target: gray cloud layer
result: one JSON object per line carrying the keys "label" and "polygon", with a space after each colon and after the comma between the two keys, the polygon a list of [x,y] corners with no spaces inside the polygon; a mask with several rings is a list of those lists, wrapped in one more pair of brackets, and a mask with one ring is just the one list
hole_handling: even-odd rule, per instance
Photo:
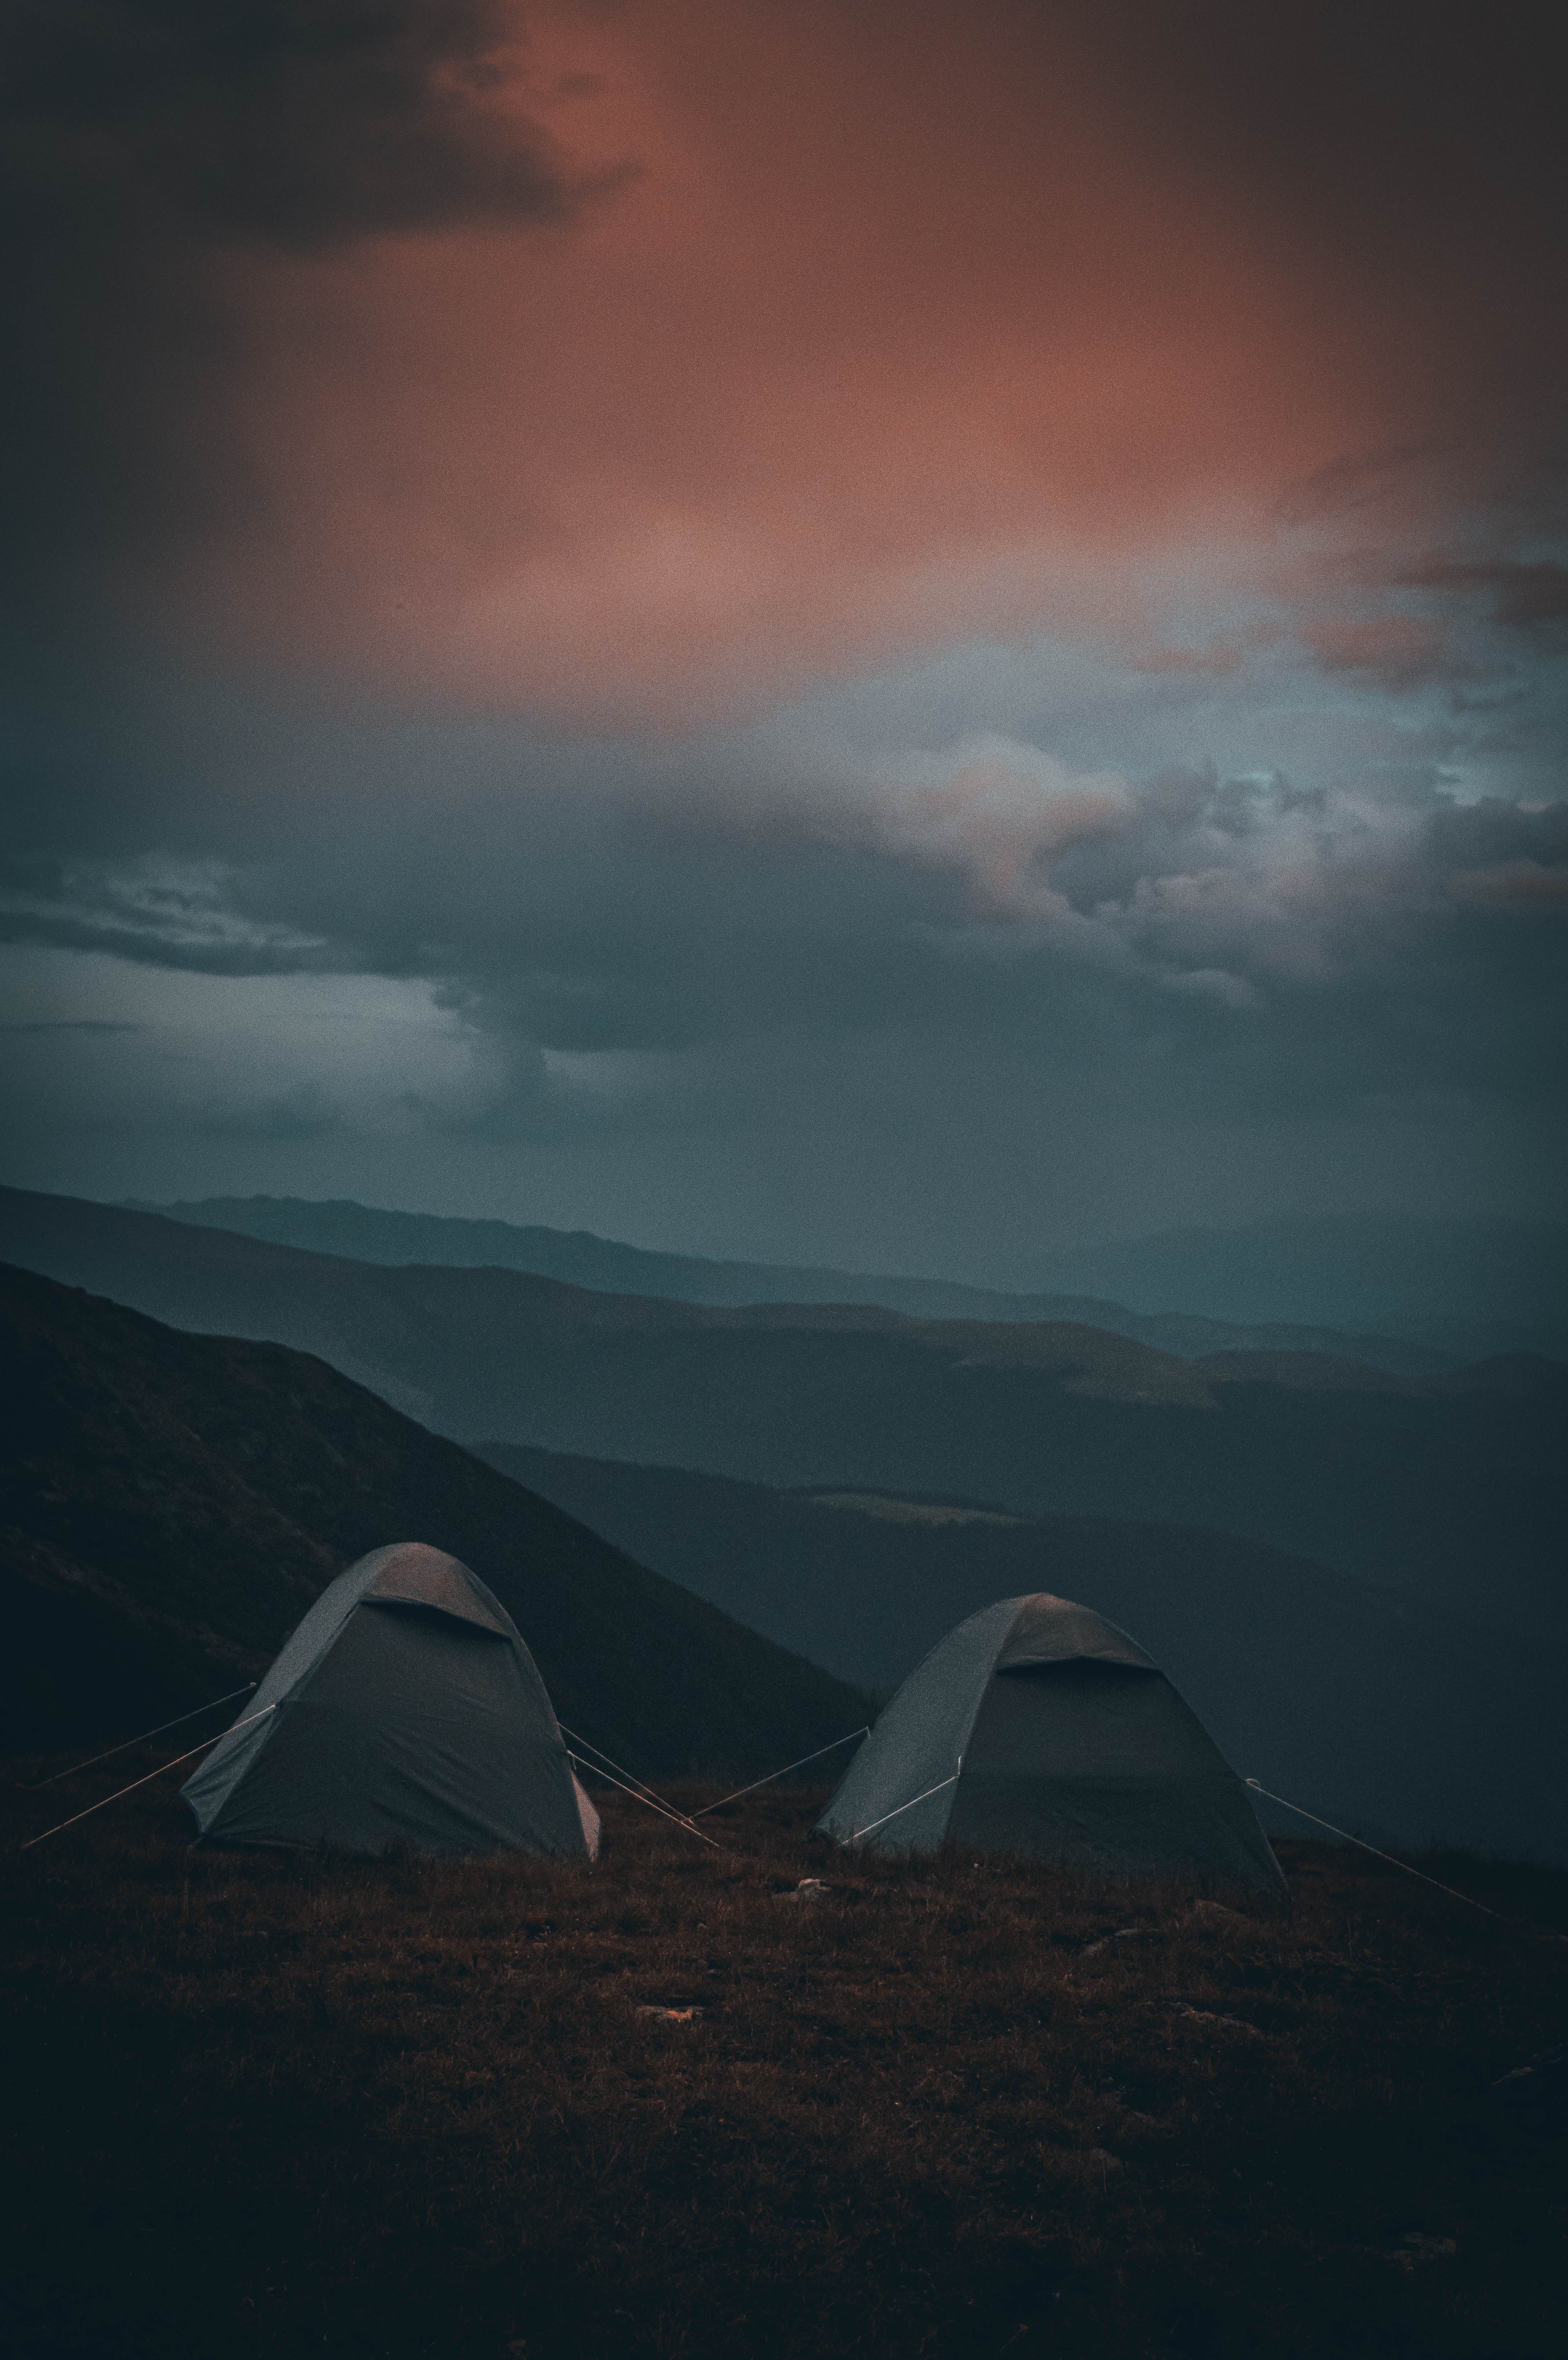
{"label": "gray cloud layer", "polygon": [[[541,1095],[539,1057],[697,1060],[684,1091],[741,1093],[747,1044],[931,1035],[1036,1064],[1042,1074],[1097,1071],[1107,1097],[1252,1106],[1350,1104],[1368,1093],[1459,1088],[1544,1098],[1557,1087],[1561,890],[1568,872],[1565,806],[1486,797],[1463,803],[1436,779],[1298,783],[1279,772],[1083,772],[1024,742],[995,733],[896,756],[838,749],[831,767],[803,743],[788,775],[777,742],[665,748],[512,746],[432,728],[376,758],[362,738],[301,738],[290,765],[313,781],[367,762],[365,788],[277,795],[264,818],[249,795],[227,840],[201,780],[184,814],[165,808],[166,854],[28,857],[11,863],[0,918],[6,938],[219,976],[354,973],[430,981],[454,1026],[490,1064],[497,1119]],[[583,1085],[584,1120],[604,1121],[604,1089]]]}

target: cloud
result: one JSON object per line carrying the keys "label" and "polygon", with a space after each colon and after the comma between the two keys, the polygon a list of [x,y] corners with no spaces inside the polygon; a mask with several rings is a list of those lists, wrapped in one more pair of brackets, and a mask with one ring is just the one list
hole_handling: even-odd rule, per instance
{"label": "cloud", "polygon": [[1520,859],[1479,869],[1456,871],[1449,880],[1449,891],[1458,900],[1524,912],[1568,912],[1568,862],[1549,867],[1536,860]]}
{"label": "cloud", "polygon": [[1568,566],[1554,561],[1527,561],[1497,555],[1480,559],[1431,559],[1407,572],[1401,578],[1414,586],[1475,592],[1488,596],[1497,621],[1519,629],[1568,620]]}
{"label": "cloud", "polygon": [[0,1032],[29,1035],[62,1032],[94,1035],[131,1033],[141,1029],[136,1022],[97,1019],[51,1019],[28,1022],[0,1022]]}
{"label": "cloud", "polygon": [[345,1112],[315,1081],[302,1080],[272,1097],[215,1097],[193,1111],[192,1128],[198,1134],[212,1138],[265,1141],[317,1140],[344,1126]]}
{"label": "cloud", "polygon": [[[1563,983],[1560,933],[1465,885],[1467,872],[1551,857],[1564,814],[1475,807],[1212,770],[1116,778],[1114,825],[1059,830],[1052,805],[1089,772],[1028,764],[1028,740],[1007,738],[1007,790],[977,835],[957,827],[942,798],[975,759],[973,739],[866,757],[862,803],[837,789],[838,841],[824,841],[822,763],[803,764],[791,809],[779,800],[777,738],[761,783],[709,749],[732,791],[723,806],[655,796],[623,748],[624,780],[519,794],[470,785],[461,810],[406,791],[372,803],[318,791],[201,880],[239,934],[305,944],[294,975],[232,974],[75,953],[11,952],[14,973],[54,976],[60,1018],[137,1022],[136,1032],[6,1034],[7,1098],[26,1111],[8,1174],[93,1193],[294,1192],[506,1212],[701,1248],[1026,1273],[1041,1238],[1192,1218],[1242,1218],[1258,1204],[1379,1201],[1389,1192],[1507,1191],[1550,1126],[1560,1087]],[[215,931],[206,948],[180,935],[180,960],[230,956]],[[774,803],[741,828],[733,814],[766,788]]]}
{"label": "cloud", "polygon": [[1436,455],[1424,446],[1403,445],[1378,452],[1339,455],[1301,480],[1285,486],[1275,502],[1276,514],[1287,524],[1299,525],[1389,504],[1407,489],[1412,472]]}
{"label": "cloud", "polygon": [[256,922],[239,906],[240,878],[220,859],[180,865],[152,855],[119,863],[21,857],[0,863],[0,941],[101,954],[161,967],[231,976],[286,974],[354,961],[354,952],[333,951],[324,938],[302,933],[286,921]]}
{"label": "cloud", "polygon": [[1077,774],[1049,752],[1000,735],[982,733],[941,752],[887,758],[858,777],[847,769],[827,786],[778,790],[761,804],[773,825],[793,827],[822,843],[864,849],[966,879],[977,908],[985,913],[1024,918],[1068,915],[1067,905],[1049,884],[1050,864],[1058,854],[1127,827],[1135,800],[1127,780],[1110,770]]}
{"label": "cloud", "polygon": [[1358,619],[1333,619],[1301,625],[1300,636],[1321,665],[1329,671],[1362,675],[1386,687],[1399,688],[1432,678],[1452,678],[1466,668],[1451,652],[1446,627],[1441,622],[1393,614]]}
{"label": "cloud", "polygon": [[1231,1009],[1252,1009],[1260,1006],[1260,996],[1256,988],[1244,978],[1215,968],[1198,968],[1167,975],[1162,980],[1166,989],[1197,998],[1209,1000]]}
{"label": "cloud", "polygon": [[[1524,983],[1497,927],[1562,871],[1568,814],[1497,799],[1462,807],[1436,786],[1296,781],[1279,771],[1083,771],[1019,738],[976,732],[934,747],[823,753],[802,741],[791,770],[778,735],[698,750],[606,753],[578,784],[512,792],[503,758],[491,792],[474,788],[456,822],[416,789],[380,796],[371,836],[355,793],[280,812],[265,842],[204,865],[148,860],[65,863],[13,901],[12,933],[213,977],[381,978],[433,989],[447,1043],[419,1084],[381,1083],[385,1121],[496,1139],[704,1120],[714,1096],[739,1104],[795,1043],[894,1035],[991,1042],[1066,1070],[1106,1069],[1138,1032],[1185,1042],[1168,1076],[1173,1091],[1192,1086],[1193,1028],[1248,1011],[1298,1076],[1312,1027],[1315,1090],[1394,1086],[1413,1038],[1409,1023],[1376,1018],[1362,1041],[1344,1039],[1345,1008],[1369,994],[1384,1010],[1443,1005],[1460,974],[1480,958],[1497,1025]],[[1231,1074],[1207,1069],[1204,1090],[1258,1087],[1252,1055]],[[1454,1068],[1477,1074],[1472,1012],[1451,1043]],[[1442,1029],[1421,1017],[1421,1070],[1443,1067]],[[1530,986],[1550,1006],[1559,987],[1537,972]]]}
{"label": "cloud", "polygon": [[1429,858],[1443,874],[1507,869],[1521,863],[1530,868],[1554,868],[1568,863],[1568,802],[1560,795],[1552,801],[1537,803],[1491,796],[1464,805],[1449,804],[1433,811],[1426,831]]}
{"label": "cloud", "polygon": [[1245,658],[1245,648],[1236,639],[1219,641],[1205,649],[1169,648],[1156,650],[1140,657],[1140,669],[1151,673],[1195,673],[1223,676],[1237,672]]}
{"label": "cloud", "polygon": [[88,220],[168,239],[180,229],[217,243],[255,240],[297,252],[365,236],[488,220],[560,221],[571,216],[585,191],[545,131],[515,104],[527,81],[522,29],[514,9],[485,0],[247,0],[241,7],[185,0],[25,0],[7,10],[0,137],[12,203],[82,227]]}
{"label": "cloud", "polygon": [[273,505],[237,416],[258,361],[254,309],[242,291],[248,271],[310,268],[310,258],[383,239],[497,226],[564,228],[615,183],[615,169],[577,168],[539,119],[524,21],[505,0],[16,0],[0,19],[0,281],[13,355],[0,403],[0,493],[20,625],[36,643],[39,604],[71,607],[80,646],[83,589],[92,588],[91,631],[114,617],[126,562],[156,578],[158,608],[169,605],[171,567],[234,524],[264,530]]}

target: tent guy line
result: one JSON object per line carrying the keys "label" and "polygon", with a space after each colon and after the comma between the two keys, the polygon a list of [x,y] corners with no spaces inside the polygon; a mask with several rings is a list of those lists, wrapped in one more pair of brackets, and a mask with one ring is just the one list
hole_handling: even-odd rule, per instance
{"label": "tent guy line", "polygon": [[864,1828],[854,1830],[847,1840],[852,1842],[871,1832],[890,1819],[913,1808],[920,1802],[956,1783],[962,1772],[962,1756],[957,1767],[950,1776],[907,1802],[897,1807]]}
{"label": "tent guy line", "polygon": [[[576,1772],[596,1775],[719,1852],[739,1858],[596,1744],[557,1721],[533,1657],[503,1604],[459,1559],[422,1543],[397,1543],[372,1551],[327,1586],[285,1643],[248,1711],[218,1737],[206,1739],[21,1844],[27,1851],[197,1756],[206,1757],[181,1788],[202,1841],[333,1844],[373,1853],[411,1840],[421,1851],[473,1852],[476,1834],[494,1847],[598,1857],[601,1821]],[[1231,1770],[1157,1664],[1128,1634],[1091,1610],[1042,1591],[998,1601],[955,1626],[904,1683],[869,1732],[863,1725],[704,1807],[710,1812],[853,1742],[859,1748],[812,1832],[855,1845],[937,1795],[953,1796],[909,1849],[930,1852],[952,1837],[958,1809],[965,1844],[1091,1860],[1095,1866],[1218,1870],[1285,1897],[1286,1883],[1249,1799],[1259,1796],[1505,1925],[1503,1914]],[[288,1706],[303,1708],[242,1748],[229,1743]],[[148,1737],[247,1692],[242,1688],[158,1726]],[[888,1804],[946,1759],[953,1771]],[[82,1771],[142,1741],[131,1738],[73,1767]],[[475,1721],[507,1743],[470,1743]],[[1142,1803],[1138,1827],[1127,1824],[1129,1792]]]}
{"label": "tent guy line", "polygon": [[35,1784],[34,1792],[111,1758],[118,1753],[147,1740],[235,1698],[254,1691],[259,1684],[252,1679],[234,1690],[137,1735]]}
{"label": "tent guy line", "polygon": [[838,1747],[870,1734],[870,1725],[863,1725],[856,1731],[831,1743],[735,1792],[705,1807],[694,1816],[698,1818],[708,1814],[804,1765]]}
{"label": "tent guy line", "polygon": [[650,1801],[684,1824],[691,1825],[689,1816],[680,1812],[664,1798],[624,1765],[593,1743],[558,1721],[558,1727],[563,1735],[574,1739],[576,1743],[584,1746],[602,1762],[608,1765],[610,1772],[619,1773],[622,1777],[630,1782],[627,1791],[634,1792],[643,1798]]}
{"label": "tent guy line", "polygon": [[[24,1842],[18,1849],[28,1849],[76,1823],[126,1794],[161,1775],[163,1772],[195,1755],[205,1752],[221,1742],[219,1737],[202,1743],[162,1765],[158,1768],[56,1826]],[[255,1721],[260,1721],[277,1710],[277,1704],[270,1704],[234,1724],[220,1736],[227,1736]]]}
{"label": "tent guy line", "polygon": [[602,1777],[681,1827],[712,1848],[726,1852],[732,1849],[708,1837],[688,1819],[619,1779],[613,1777],[609,1772],[566,1749],[569,1759],[580,1767]]}
{"label": "tent guy line", "polygon": [[1244,1783],[1258,1794],[1379,1858],[1450,1896],[1460,1900],[1505,1924],[1514,1923],[1498,1912],[1374,1846],[1263,1787],[1255,1777],[1248,1776]]}

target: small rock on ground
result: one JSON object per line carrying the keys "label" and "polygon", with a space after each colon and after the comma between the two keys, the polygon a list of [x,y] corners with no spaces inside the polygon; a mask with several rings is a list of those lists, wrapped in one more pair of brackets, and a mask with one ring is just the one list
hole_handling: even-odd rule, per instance
{"label": "small rock on ground", "polygon": [[1266,2040],[1270,2037],[1256,2026],[1230,2016],[1199,2010],[1184,2005],[1178,2011],[1179,2016],[1189,2023],[1217,2026],[1239,2032],[1255,2040]]}
{"label": "small rock on ground", "polygon": [[1410,2232],[1403,2236],[1398,2245],[1387,2251],[1385,2256],[1410,2274],[1419,2266],[1447,2258],[1457,2252],[1457,2243],[1451,2238],[1434,2237],[1421,2232]]}

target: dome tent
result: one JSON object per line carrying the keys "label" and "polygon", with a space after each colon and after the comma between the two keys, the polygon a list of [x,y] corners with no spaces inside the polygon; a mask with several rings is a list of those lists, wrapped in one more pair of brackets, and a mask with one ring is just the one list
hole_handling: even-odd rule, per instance
{"label": "dome tent", "polygon": [[539,1674],[510,1616],[484,1583],[456,1558],[419,1543],[378,1548],[330,1584],[287,1641],[256,1693],[180,1790],[197,1819],[200,1840],[254,1844],[334,1844],[371,1855],[398,1845],[439,1854],[514,1850],[594,1857],[599,1820],[576,1778]]}
{"label": "dome tent", "polygon": [[948,1839],[981,1849],[1028,1852],[1106,1872],[1203,1875],[1240,1882],[1283,1897],[1285,1883],[1241,1783],[1155,1662],[1127,1634],[1087,1608],[1041,1593],[1000,1601],[969,1618],[941,1640],[898,1691],[860,1748],[817,1827],[842,1844],[910,1851],[934,1850]]}

